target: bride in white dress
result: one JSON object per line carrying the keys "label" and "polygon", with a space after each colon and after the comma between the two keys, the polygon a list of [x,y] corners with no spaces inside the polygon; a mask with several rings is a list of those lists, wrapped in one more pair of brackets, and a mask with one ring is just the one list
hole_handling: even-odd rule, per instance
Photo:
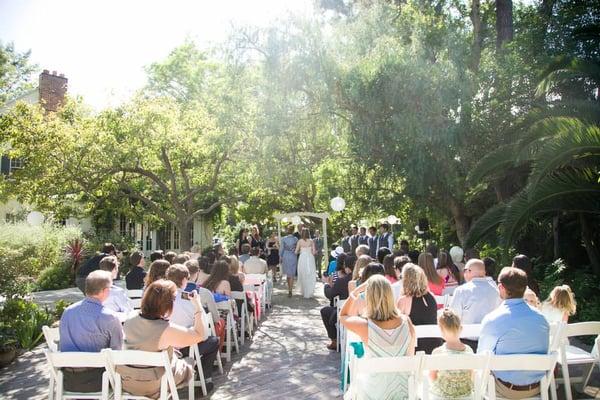
{"label": "bride in white dress", "polygon": [[316,267],[315,260],[316,248],[314,243],[310,238],[309,229],[303,228],[301,234],[301,238],[298,242],[296,248],[296,253],[300,255],[298,261],[298,281],[301,293],[304,298],[311,298],[314,293],[316,282]]}

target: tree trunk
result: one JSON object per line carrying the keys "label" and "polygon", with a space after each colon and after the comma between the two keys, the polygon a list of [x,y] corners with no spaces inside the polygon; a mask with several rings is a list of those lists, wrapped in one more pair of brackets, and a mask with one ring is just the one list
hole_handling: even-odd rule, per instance
{"label": "tree trunk", "polygon": [[449,207],[451,211],[455,225],[457,236],[462,246],[464,247],[465,240],[470,228],[471,218],[466,215],[465,209],[463,204],[451,199],[449,203]]}
{"label": "tree trunk", "polygon": [[501,49],[503,45],[513,39],[513,9],[512,0],[496,0],[496,24],[497,38],[496,43],[497,49]]}
{"label": "tree trunk", "polygon": [[184,221],[179,221],[177,225],[177,229],[179,230],[179,239],[180,243],[179,250],[182,252],[186,251],[190,251],[192,246],[190,234],[190,224],[186,223],[184,219]]}
{"label": "tree trunk", "polygon": [[472,4],[471,8],[470,17],[473,27],[473,40],[471,48],[471,63],[470,68],[473,72],[477,72],[479,68],[480,60],[481,56],[482,44],[483,39],[481,33],[482,28],[481,25],[480,0],[472,0]]}
{"label": "tree trunk", "polygon": [[559,250],[559,223],[560,221],[559,214],[558,214],[553,217],[553,254],[554,260],[558,259],[560,257]]}
{"label": "tree trunk", "polygon": [[585,214],[579,213],[579,218],[581,229],[582,240],[585,248],[593,271],[596,276],[600,275],[600,253],[597,246],[594,242],[594,238]]}

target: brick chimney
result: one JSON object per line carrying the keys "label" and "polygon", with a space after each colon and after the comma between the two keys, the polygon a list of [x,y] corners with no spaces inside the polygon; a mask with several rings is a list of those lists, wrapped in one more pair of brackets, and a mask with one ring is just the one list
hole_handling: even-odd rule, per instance
{"label": "brick chimney", "polygon": [[53,111],[54,113],[64,101],[67,90],[67,78],[65,78],[63,74],[58,75],[55,70],[51,73],[47,70],[43,70],[39,77],[39,98],[42,105],[47,112]]}

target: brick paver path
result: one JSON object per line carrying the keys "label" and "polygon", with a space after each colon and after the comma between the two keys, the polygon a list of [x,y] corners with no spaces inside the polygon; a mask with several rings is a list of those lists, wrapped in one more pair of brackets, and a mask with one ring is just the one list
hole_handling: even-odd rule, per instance
{"label": "brick paver path", "polygon": [[[209,398],[214,399],[327,399],[341,398],[338,375],[339,361],[339,354],[326,349],[327,339],[321,320],[319,310],[327,301],[322,295],[322,285],[318,284],[315,299],[306,300],[295,294],[290,300],[282,285],[277,284],[274,291],[273,308],[262,321],[252,340],[246,342],[239,354],[233,354],[231,363],[224,362],[225,375],[219,377],[218,372],[214,376],[215,389]],[[23,355],[9,367],[0,370],[0,399],[47,399],[48,379],[46,364],[43,354],[44,344]],[[55,295],[44,295],[44,300],[57,297]],[[186,391],[180,391],[181,398],[187,398]],[[201,393],[198,387],[196,393],[199,398]],[[76,297],[77,293],[73,291],[72,295]]]}

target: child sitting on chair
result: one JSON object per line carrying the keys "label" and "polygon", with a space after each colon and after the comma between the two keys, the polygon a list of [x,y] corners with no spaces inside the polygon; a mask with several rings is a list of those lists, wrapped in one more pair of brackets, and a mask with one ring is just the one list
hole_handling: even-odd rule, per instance
{"label": "child sitting on chair", "polygon": [[[429,375],[432,386],[431,391],[434,397],[440,399],[456,399],[470,396],[473,390],[472,371],[468,370],[446,371],[441,371],[431,370]],[[461,354],[473,354],[471,347],[464,344],[460,341],[460,336],[462,329],[460,318],[453,310],[446,308],[442,312],[438,319],[438,324],[440,328],[442,336],[445,341],[443,345],[433,350],[432,355]]]}
{"label": "child sitting on chair", "polygon": [[541,306],[540,302],[537,296],[534,291],[527,287],[525,292],[523,296],[524,301],[527,303],[533,308],[537,309],[539,311]]}
{"label": "child sitting on chair", "polygon": [[548,299],[544,303],[542,306],[541,311],[549,323],[558,322],[568,322],[569,316],[575,315],[576,309],[576,303],[573,292],[568,285],[562,285],[554,288],[551,292]]}

